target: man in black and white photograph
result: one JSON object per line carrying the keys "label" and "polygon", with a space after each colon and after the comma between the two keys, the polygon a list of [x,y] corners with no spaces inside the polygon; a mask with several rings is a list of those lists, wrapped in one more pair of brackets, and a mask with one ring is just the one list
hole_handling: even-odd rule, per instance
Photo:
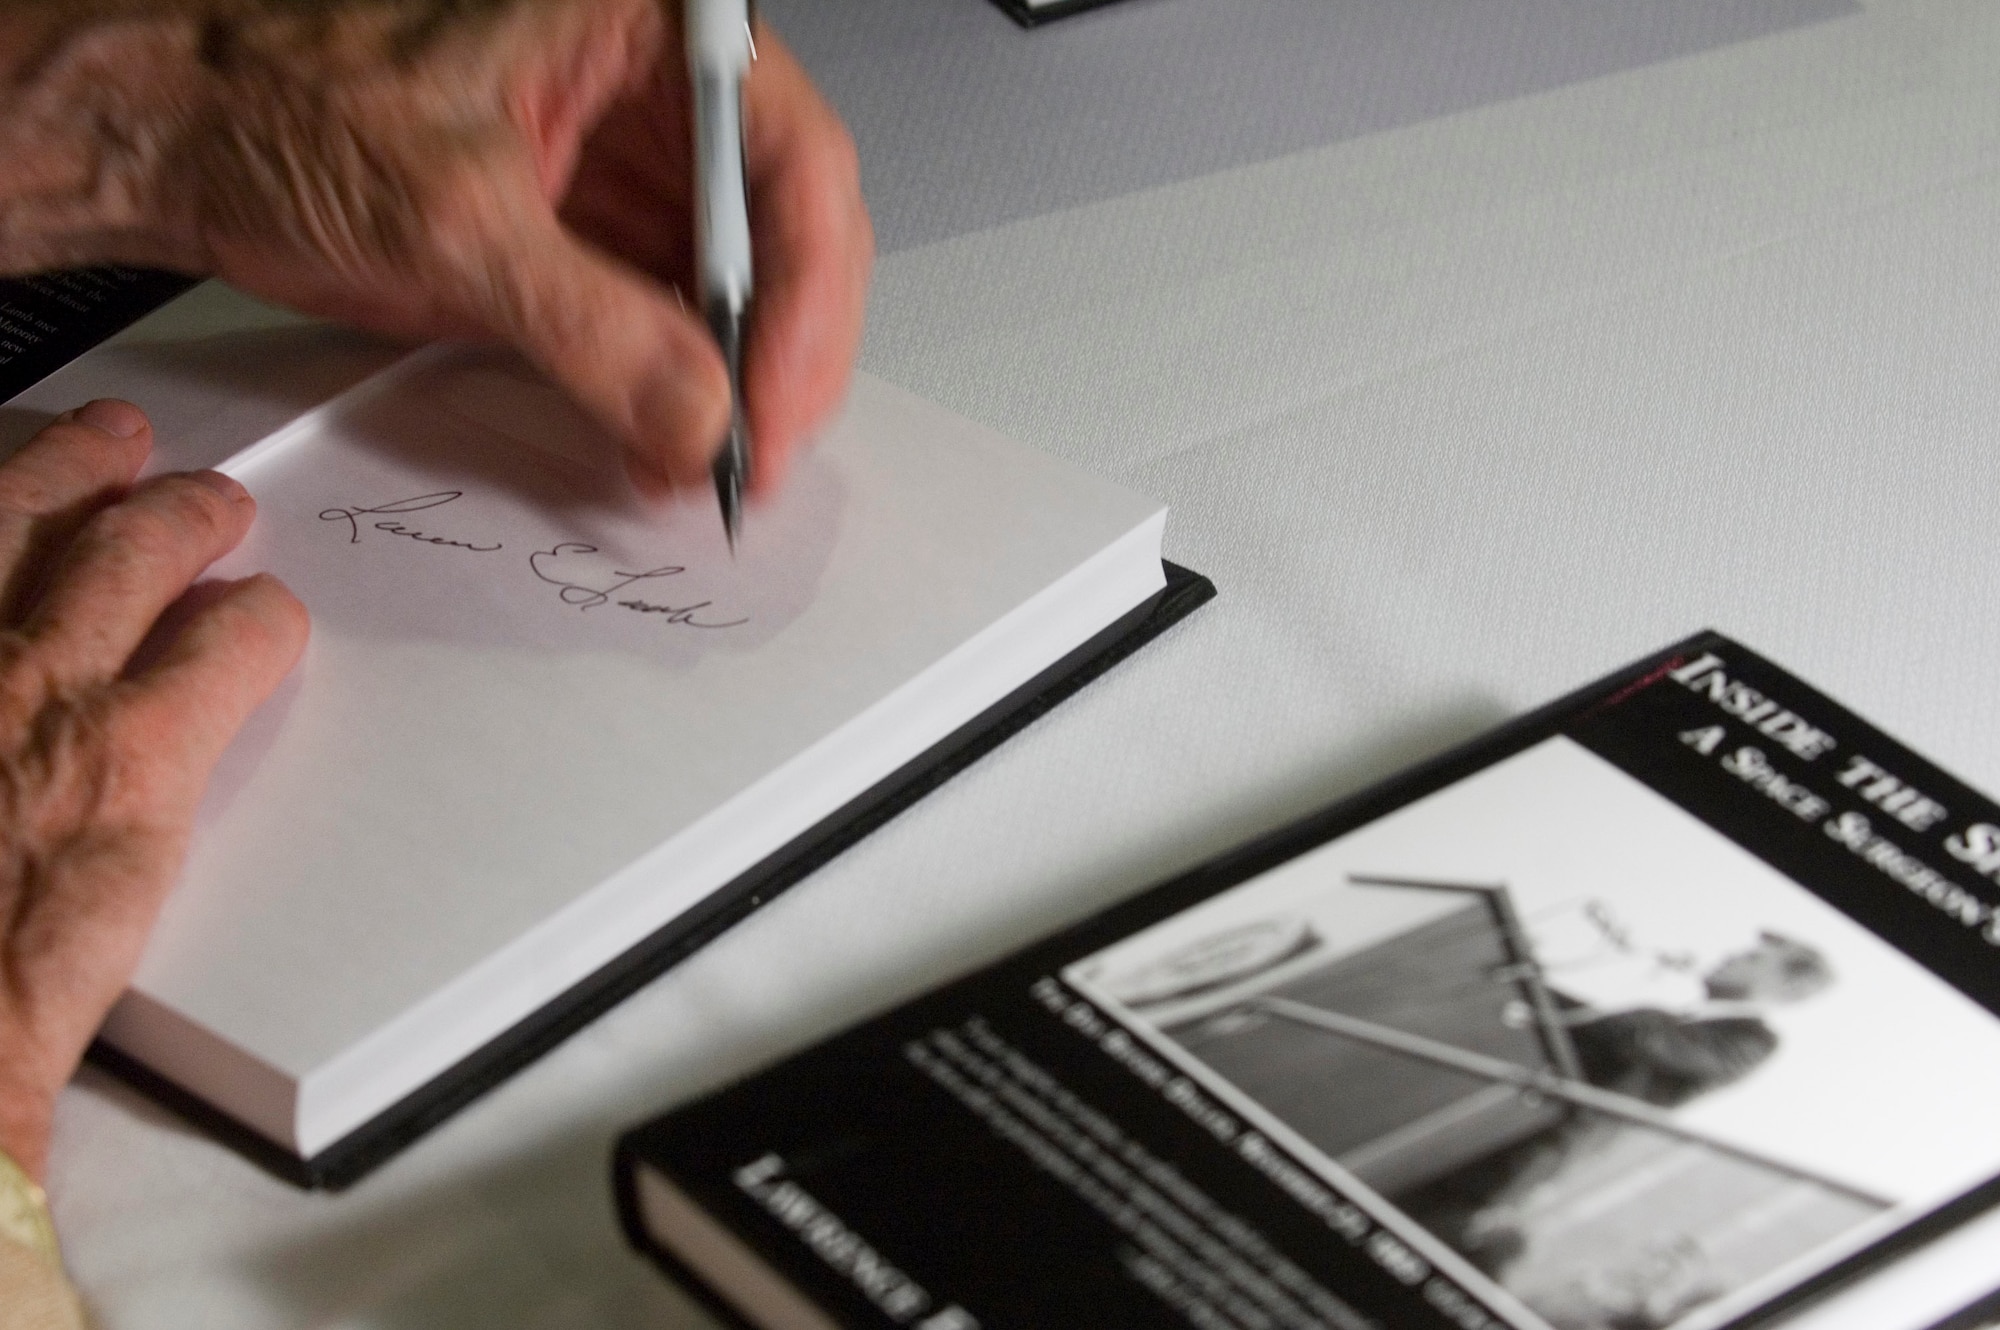
{"label": "man in black and white photograph", "polygon": [[1192,1070],[1223,1098],[1528,1327],[1579,1330],[1691,1330],[1710,1325],[1989,1173],[2000,1151],[1971,1107],[1999,1090],[2000,1024],[1907,958],[1674,805],[1567,740],[1552,740],[1073,966],[1064,976]]}

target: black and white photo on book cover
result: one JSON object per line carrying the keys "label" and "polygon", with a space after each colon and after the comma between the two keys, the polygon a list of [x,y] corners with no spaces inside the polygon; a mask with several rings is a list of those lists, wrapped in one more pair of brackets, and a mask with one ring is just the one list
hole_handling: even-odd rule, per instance
{"label": "black and white photo on book cover", "polygon": [[1990,1106],[2000,1101],[2000,1020],[1918,963],[1679,806],[1570,739],[1557,735],[1066,967],[1062,978],[1514,1323],[1529,1330],[1693,1330],[1726,1324],[2000,1172]]}

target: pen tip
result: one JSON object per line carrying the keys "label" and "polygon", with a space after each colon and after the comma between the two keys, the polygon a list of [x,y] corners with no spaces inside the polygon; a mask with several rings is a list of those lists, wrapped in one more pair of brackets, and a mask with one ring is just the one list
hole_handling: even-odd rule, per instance
{"label": "pen tip", "polygon": [[723,486],[719,491],[721,519],[726,540],[732,559],[736,554],[739,541],[741,522],[741,504],[739,492],[733,484]]}
{"label": "pen tip", "polygon": [[742,502],[742,473],[740,465],[741,448],[732,448],[718,456],[714,469],[714,480],[723,529],[732,557],[735,555],[741,526]]}

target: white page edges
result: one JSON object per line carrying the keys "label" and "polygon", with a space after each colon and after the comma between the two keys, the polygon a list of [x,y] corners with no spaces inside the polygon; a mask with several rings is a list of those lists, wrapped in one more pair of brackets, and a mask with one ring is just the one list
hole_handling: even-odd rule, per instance
{"label": "white page edges", "polygon": [[98,1033],[105,1042],[140,1059],[169,1080],[226,1106],[229,1112],[272,1139],[288,1143],[293,1137],[298,1105],[298,1084],[291,1075],[133,987],[122,995]]}

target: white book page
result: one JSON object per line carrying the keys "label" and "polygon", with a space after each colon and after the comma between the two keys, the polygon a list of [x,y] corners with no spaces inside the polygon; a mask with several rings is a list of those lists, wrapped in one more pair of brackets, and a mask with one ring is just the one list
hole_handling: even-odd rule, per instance
{"label": "white book page", "polygon": [[186,872],[142,964],[134,989],[285,1072],[302,1078],[858,716],[1090,559],[1158,518],[1158,506],[875,381],[859,381],[845,414],[772,502],[750,507],[738,557],[729,557],[710,494],[651,508],[630,494],[611,445],[533,375],[497,354],[429,351],[231,466],[260,500],[257,528],[217,573],[278,572],[314,613],[315,633],[303,664],[225,757],[205,803]]}

